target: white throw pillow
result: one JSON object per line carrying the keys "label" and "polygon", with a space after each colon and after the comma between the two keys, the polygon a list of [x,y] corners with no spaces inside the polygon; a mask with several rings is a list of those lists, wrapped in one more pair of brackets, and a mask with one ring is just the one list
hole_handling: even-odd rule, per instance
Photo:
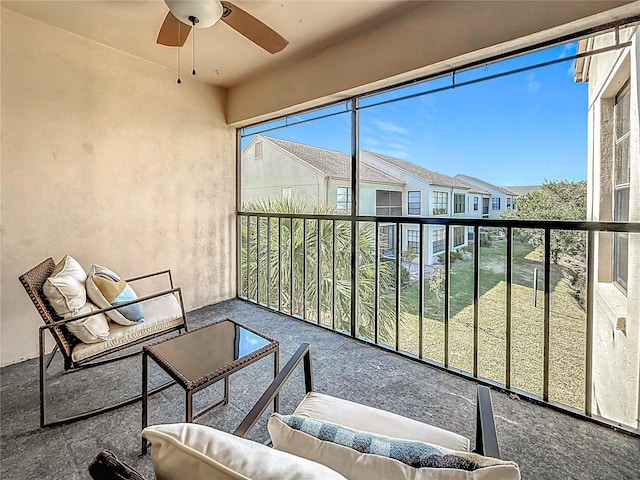
{"label": "white throw pillow", "polygon": [[343,476],[320,464],[273,449],[252,441],[205,426],[191,423],[148,426],[141,434],[152,443],[151,456],[157,480],[175,480],[179,479],[200,480],[250,480],[346,480]]}
{"label": "white throw pillow", "polygon": [[[520,480],[519,468],[514,462],[506,462],[465,452],[457,452],[441,447],[445,455],[452,455],[457,458],[452,462],[443,462],[444,456],[438,458],[442,465],[450,465],[469,460],[484,466],[475,470],[468,470],[456,468],[429,467],[415,468],[400,460],[379,454],[365,453],[341,444],[356,444],[378,446],[372,450],[390,450],[386,455],[391,455],[391,448],[398,449],[401,443],[422,444],[424,446],[413,451],[424,449],[431,455],[432,445],[414,440],[408,441],[379,435],[347,428],[335,430],[339,425],[316,420],[309,417],[295,417],[303,421],[308,420],[313,424],[307,433],[292,427],[283,420],[290,418],[272,415],[268,422],[268,429],[275,448],[324,465],[352,480],[392,479],[399,480]],[[335,432],[336,438],[332,441],[316,438],[321,432]],[[407,457],[414,461],[414,457],[408,454]]]}
{"label": "white throw pillow", "polygon": [[[102,342],[107,340],[110,331],[108,319],[104,313],[100,313],[86,318],[70,322],[66,324],[67,330],[82,342],[88,344]],[[97,306],[90,302],[86,302],[84,306],[76,311],[73,316],[77,316],[99,310]]]}
{"label": "white throw pillow", "polygon": [[85,305],[86,301],[86,296],[85,283],[87,278],[87,274],[82,267],[73,257],[66,255],[55,267],[50,277],[43,283],[43,292],[46,297],[57,314],[63,318],[67,318],[71,316]]}

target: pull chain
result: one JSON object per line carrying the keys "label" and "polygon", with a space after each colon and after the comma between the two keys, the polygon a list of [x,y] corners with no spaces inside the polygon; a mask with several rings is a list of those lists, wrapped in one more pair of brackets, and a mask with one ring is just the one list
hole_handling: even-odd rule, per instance
{"label": "pull chain", "polygon": [[182,82],[180,76],[180,59],[181,61],[180,54],[180,22],[178,22],[177,37],[177,84],[181,84]]}
{"label": "pull chain", "polygon": [[[195,38],[196,34],[195,33],[196,29],[194,28],[193,28],[192,35],[192,75],[194,76],[196,75],[195,62]],[[194,27],[195,27],[195,21],[194,23]]]}

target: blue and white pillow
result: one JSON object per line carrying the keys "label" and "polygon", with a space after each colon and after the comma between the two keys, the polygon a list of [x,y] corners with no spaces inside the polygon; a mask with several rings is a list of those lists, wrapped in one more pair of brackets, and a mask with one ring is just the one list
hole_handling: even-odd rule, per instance
{"label": "blue and white pillow", "polygon": [[[93,265],[87,278],[86,285],[87,294],[92,301],[101,308],[105,308],[138,299],[138,297],[133,289],[123,280],[116,274],[107,268],[97,265]],[[142,322],[144,319],[144,313],[140,304],[131,304],[105,313],[113,321],[122,325],[130,325]]]}

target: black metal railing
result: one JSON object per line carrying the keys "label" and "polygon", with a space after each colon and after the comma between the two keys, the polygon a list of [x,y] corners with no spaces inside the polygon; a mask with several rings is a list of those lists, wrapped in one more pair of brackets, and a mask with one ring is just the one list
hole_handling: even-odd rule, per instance
{"label": "black metal railing", "polygon": [[[254,303],[457,374],[571,414],[637,434],[637,428],[597,415],[592,410],[593,310],[594,248],[597,232],[619,232],[640,233],[640,223],[503,220],[260,213],[256,212],[238,212],[238,296]],[[577,367],[556,374],[551,338],[552,318],[551,302],[557,267],[552,267],[552,232],[580,232],[586,238],[583,259],[587,277],[583,279],[584,314],[574,322],[578,325],[575,341],[583,347]],[[522,383],[514,342],[522,342],[522,333],[516,338],[519,325],[515,322],[514,288],[521,294],[520,279],[514,279],[514,252],[522,245],[513,239],[524,230],[540,232],[539,264],[542,281],[542,306],[537,304],[538,285],[531,285],[537,314],[541,317],[541,329],[537,333],[541,359],[529,373],[540,382]],[[504,293],[498,315],[505,317],[489,328],[484,324],[482,266],[484,248],[480,245],[489,232],[498,235],[503,249]],[[431,269],[426,257],[430,248],[429,227],[445,228],[444,252],[440,269],[443,273],[440,316],[424,313],[432,307],[425,297],[426,283],[430,278],[425,269]],[[464,255],[471,256],[472,285],[465,284],[456,277],[457,263],[452,245],[454,227],[463,226],[473,232],[473,242],[466,246]],[[564,396],[551,391],[551,384],[564,374],[576,377],[571,393],[576,400],[566,400]],[[418,229],[419,251],[412,259],[402,250],[407,227]],[[380,226],[395,225],[391,246],[381,241]],[[457,294],[468,299],[468,308],[462,310],[452,303]],[[469,358],[460,359],[460,342],[467,342]],[[471,339],[459,339],[461,322],[471,333]],[[405,300],[409,291],[417,292],[417,303]],[[479,356],[489,348],[497,348],[496,354]],[[487,375],[487,362],[492,362],[492,374]]]}

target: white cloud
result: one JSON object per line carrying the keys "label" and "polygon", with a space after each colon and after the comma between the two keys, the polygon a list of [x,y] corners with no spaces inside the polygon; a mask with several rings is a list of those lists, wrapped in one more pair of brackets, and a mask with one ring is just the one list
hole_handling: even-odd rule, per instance
{"label": "white cloud", "polygon": [[576,48],[575,43],[571,43],[565,45],[562,50],[558,56],[558,59],[566,58],[575,54],[575,50]]}
{"label": "white cloud", "polygon": [[382,130],[386,132],[394,133],[404,135],[408,135],[409,133],[408,129],[400,126],[392,122],[386,121],[374,120],[372,123]]}
{"label": "white cloud", "polygon": [[531,73],[526,76],[527,85],[529,92],[533,92],[539,90],[541,86],[541,82],[540,84],[536,79],[534,74],[532,73]]}

